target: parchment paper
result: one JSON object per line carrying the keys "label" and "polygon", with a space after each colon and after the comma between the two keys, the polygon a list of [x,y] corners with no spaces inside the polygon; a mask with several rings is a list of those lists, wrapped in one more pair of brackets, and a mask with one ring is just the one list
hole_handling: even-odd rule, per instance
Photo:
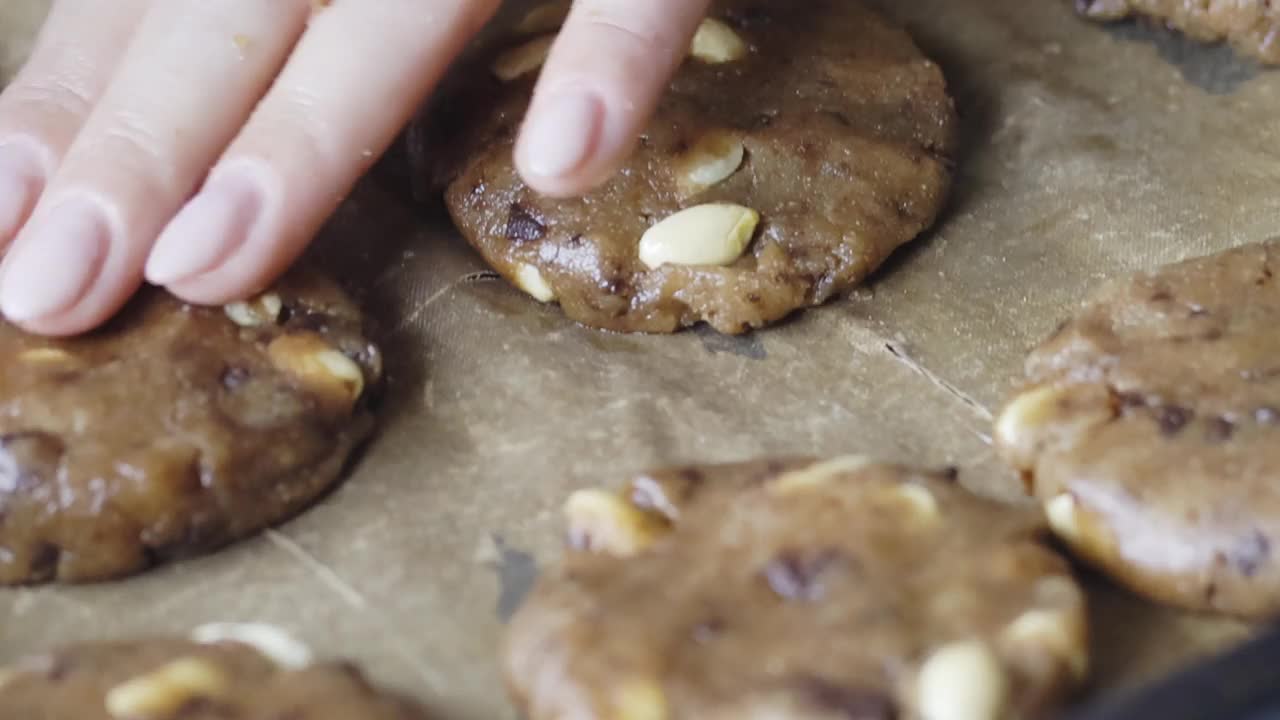
{"label": "parchment paper", "polygon": [[[964,118],[965,149],[953,203],[937,229],[904,251],[865,290],[771,330],[736,340],[698,331],[665,338],[610,335],[578,327],[499,282],[445,223],[406,202],[403,188],[373,178],[361,185],[323,233],[316,255],[341,275],[378,320],[391,374],[382,428],[341,489],[291,523],[207,558],[170,566],[128,581],[88,587],[0,590],[0,662],[65,641],[184,630],[210,620],[259,620],[289,628],[321,652],[362,661],[378,680],[409,691],[450,719],[509,718],[493,654],[504,622],[542,565],[559,554],[561,500],[576,487],[620,482],[629,473],[655,464],[743,459],[768,454],[865,452],[896,460],[959,465],[969,486],[1002,499],[1018,498],[1016,479],[994,460],[987,441],[992,415],[1019,374],[1023,356],[1100,278],[1280,234],[1280,73],[1263,73],[1221,48],[1202,48],[1136,23],[1105,29],[1076,21],[1067,2],[1042,0],[903,0],[883,3],[943,65]],[[1244,624],[1155,608],[1093,577],[1095,696],[1143,681],[1246,636]],[[0,7],[0,59],[20,54],[34,0],[6,0]]]}

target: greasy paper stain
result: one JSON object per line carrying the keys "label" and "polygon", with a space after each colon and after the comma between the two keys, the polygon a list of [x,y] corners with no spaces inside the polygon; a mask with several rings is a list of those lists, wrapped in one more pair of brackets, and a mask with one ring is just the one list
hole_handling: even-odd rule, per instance
{"label": "greasy paper stain", "polygon": [[767,352],[761,338],[755,333],[748,333],[743,335],[733,336],[720,333],[708,325],[700,324],[694,328],[693,332],[699,337],[705,349],[712,354],[727,353],[755,360],[762,360],[767,358]]}
{"label": "greasy paper stain", "polygon": [[496,611],[500,621],[507,622],[520,606],[531,589],[538,574],[537,560],[530,554],[508,546],[501,536],[494,535],[493,540],[498,552],[494,566],[499,582],[499,594]]}
{"label": "greasy paper stain", "polygon": [[1160,57],[1176,67],[1187,81],[1212,94],[1228,94],[1259,74],[1258,64],[1239,55],[1226,43],[1206,44],[1195,41],[1182,33],[1147,20],[1135,19],[1111,24],[1109,30],[1113,36],[1129,41],[1142,42],[1154,46]]}

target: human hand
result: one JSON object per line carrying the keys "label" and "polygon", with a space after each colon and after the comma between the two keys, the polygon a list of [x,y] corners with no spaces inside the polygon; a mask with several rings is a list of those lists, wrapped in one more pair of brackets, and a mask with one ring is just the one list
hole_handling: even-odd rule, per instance
{"label": "human hand", "polygon": [[[353,185],[390,143],[471,36],[493,15],[498,0],[56,0],[31,57],[0,97],[0,248],[8,247],[0,272],[0,312],[29,331],[60,336],[85,331],[110,318],[146,279],[195,304],[221,304],[259,291],[288,267]],[[605,180],[625,158],[686,48],[710,0],[578,0],[546,64],[516,151],[516,164],[531,188],[553,195],[578,195]]]}

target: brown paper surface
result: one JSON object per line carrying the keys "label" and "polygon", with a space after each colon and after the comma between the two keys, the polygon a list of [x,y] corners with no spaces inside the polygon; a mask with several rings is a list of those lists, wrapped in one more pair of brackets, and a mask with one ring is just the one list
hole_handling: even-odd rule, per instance
{"label": "brown paper surface", "polygon": [[[1280,234],[1280,73],[1263,73],[1221,48],[1200,48],[1162,31],[1130,25],[1104,29],[1076,21],[1067,2],[1049,0],[907,0],[884,4],[944,67],[963,117],[965,146],[953,203],[936,229],[902,252],[861,292],[770,330],[739,339],[698,331],[667,337],[619,336],[583,329],[499,282],[446,224],[419,211],[374,180],[363,183],[324,231],[316,255],[344,279],[376,319],[391,373],[382,428],[340,490],[294,521],[210,557],[169,566],[127,581],[86,587],[0,589],[0,663],[66,641],[185,630],[208,620],[276,622],[321,652],[361,661],[379,681],[408,690],[451,719],[511,718],[494,657],[504,622],[542,565],[558,556],[561,500],[574,488],[619,482],[632,471],[664,463],[726,461],[771,454],[868,452],[888,459],[960,466],[969,487],[1002,498],[1017,498],[1016,479],[993,459],[988,436],[993,414],[1019,374],[1023,357],[1101,278]],[[1243,624],[1156,608],[1093,578],[1095,695],[1148,679],[1246,636]],[[35,0],[7,0],[0,10],[0,64],[22,53]]]}

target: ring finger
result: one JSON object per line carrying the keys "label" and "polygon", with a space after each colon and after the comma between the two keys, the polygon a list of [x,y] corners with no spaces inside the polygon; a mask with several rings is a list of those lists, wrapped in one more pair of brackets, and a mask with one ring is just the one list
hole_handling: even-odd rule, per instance
{"label": "ring finger", "polygon": [[43,188],[106,86],[149,0],[102,1],[62,0],[53,4],[26,64],[0,95],[0,251],[7,245],[26,218]]}
{"label": "ring finger", "polygon": [[152,4],[116,74],[76,138],[4,262],[0,283],[0,308],[12,320],[41,333],[68,334],[91,328],[117,310],[141,282],[141,266],[161,226],[174,214],[252,110],[304,28],[311,4],[306,0],[218,0],[168,0]]}

